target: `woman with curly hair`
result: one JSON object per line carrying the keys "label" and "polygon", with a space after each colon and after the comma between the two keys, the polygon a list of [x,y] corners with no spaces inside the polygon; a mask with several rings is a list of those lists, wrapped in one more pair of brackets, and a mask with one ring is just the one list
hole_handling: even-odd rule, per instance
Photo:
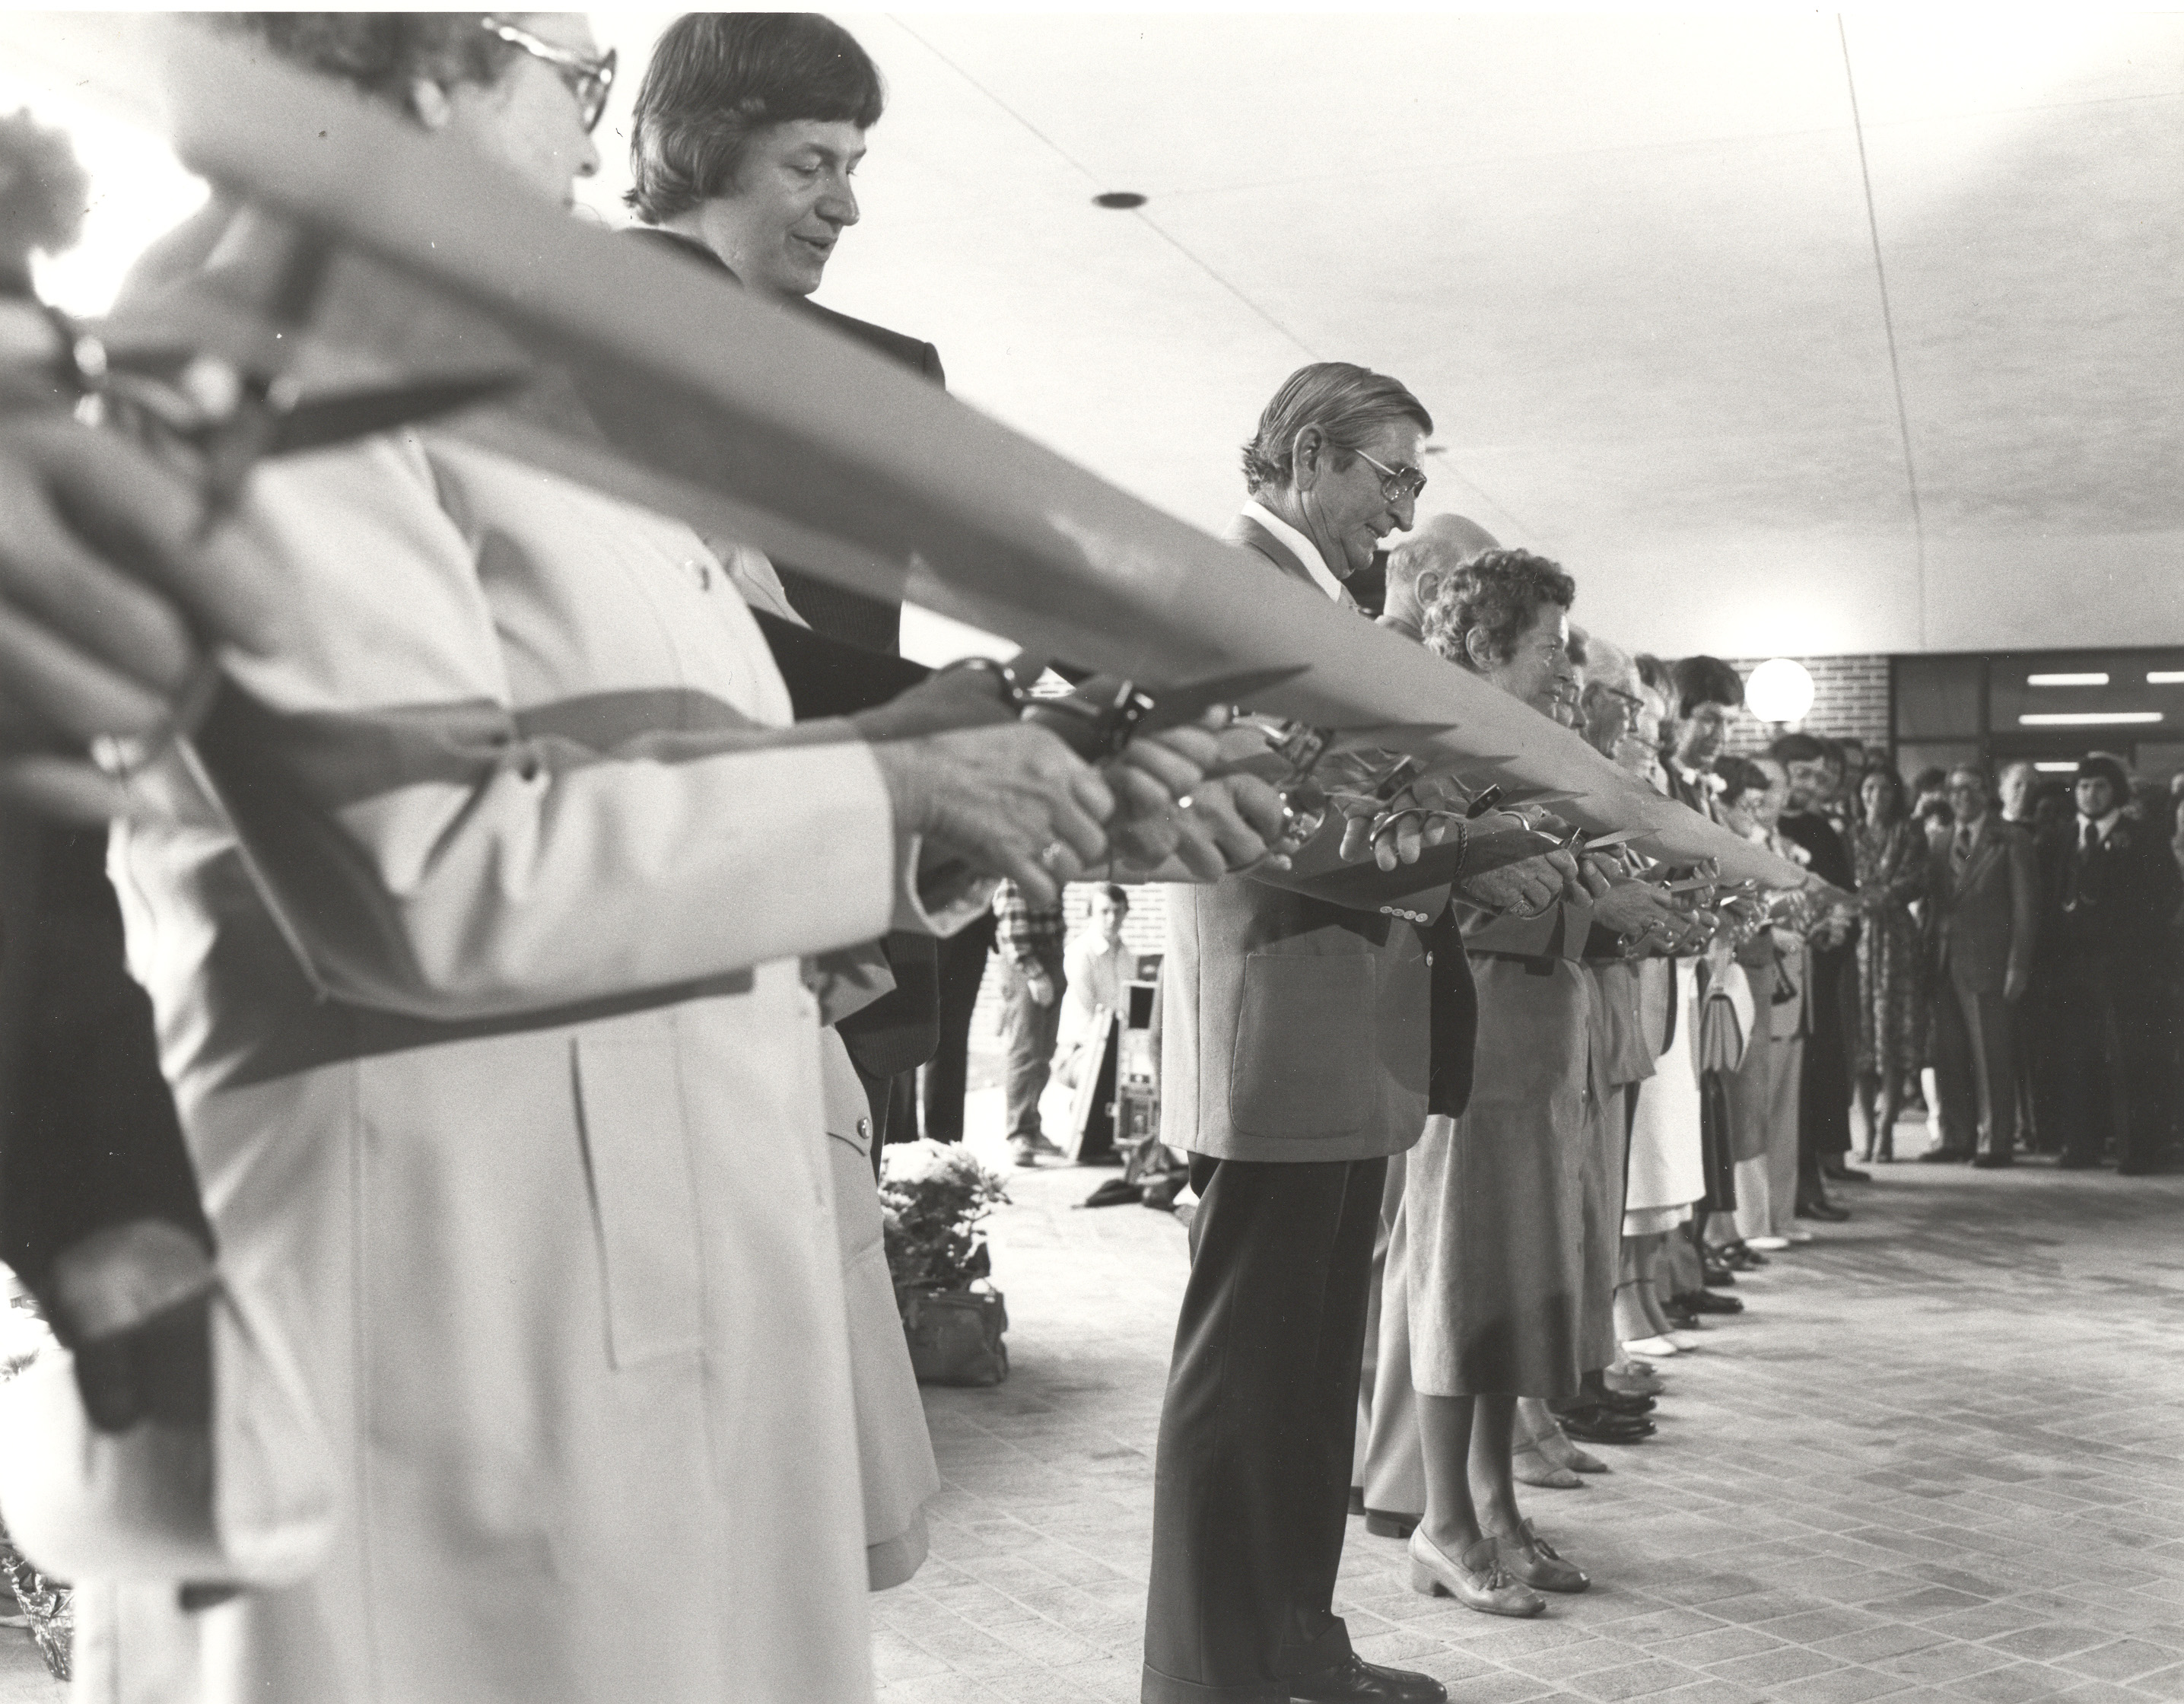
{"label": "woman with curly hair", "polygon": [[[1591,988],[1580,965],[1591,948],[1621,954],[1621,937],[1678,924],[1671,907],[1646,883],[1615,885],[1588,869],[1589,901],[1560,900],[1529,915],[1467,906],[1463,943],[1478,990],[1479,1025],[1472,1097],[1461,1117],[1432,1117],[1410,1159],[1401,1211],[1410,1248],[1407,1298],[1428,1507],[1410,1539],[1412,1584],[1492,1614],[1535,1616],[1545,1605],[1534,1590],[1583,1591],[1589,1579],[1540,1538],[1516,1504],[1513,1456],[1518,1398],[1575,1398],[1585,1371],[1607,1365],[1613,1347],[1604,1318],[1590,1330],[1585,1190],[1593,1101],[1607,1090],[1591,1046]],[[1555,563],[1523,550],[1493,550],[1468,561],[1436,583],[1421,622],[1427,643],[1445,658],[1549,716],[1577,697],[1567,623],[1575,582]]]}
{"label": "woman with curly hair", "polygon": [[1852,1069],[1865,1139],[1862,1158],[1868,1163],[1893,1161],[1893,1127],[1904,1093],[1925,1062],[1925,1005],[1919,926],[1908,909],[1925,892],[1929,861],[1928,840],[1923,824],[1910,815],[1904,782],[1894,768],[1884,766],[1865,774],[1860,788],[1864,819],[1852,831],[1852,849],[1864,926],[1857,939],[1857,1029],[1853,1042]]}

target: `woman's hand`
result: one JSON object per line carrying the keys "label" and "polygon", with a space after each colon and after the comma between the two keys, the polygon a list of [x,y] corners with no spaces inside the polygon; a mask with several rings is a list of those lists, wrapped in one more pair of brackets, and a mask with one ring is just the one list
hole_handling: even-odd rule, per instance
{"label": "woman's hand", "polygon": [[1003,877],[1017,883],[1033,905],[1051,905],[1063,885],[1106,858],[1109,844],[1103,827],[1116,813],[1116,797],[1102,777],[1048,730],[1014,721],[1006,723],[877,744],[871,749],[888,787],[898,835],[922,834],[936,854],[955,855],[977,874]]}
{"label": "woman's hand", "polygon": [[124,791],[83,756],[100,738],[155,742],[170,728],[192,684],[204,678],[206,651],[225,644],[265,654],[279,645],[283,611],[277,566],[239,532],[220,528],[201,538],[204,501],[192,482],[119,435],[96,432],[61,415],[42,413],[0,419],[0,791],[36,808],[89,821],[127,812]]}

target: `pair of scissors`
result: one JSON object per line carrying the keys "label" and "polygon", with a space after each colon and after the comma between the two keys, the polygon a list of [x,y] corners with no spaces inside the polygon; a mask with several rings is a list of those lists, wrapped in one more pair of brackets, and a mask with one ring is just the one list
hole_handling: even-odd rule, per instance
{"label": "pair of scissors", "polygon": [[1033,687],[1045,665],[972,658],[949,666],[991,675],[1005,701],[1022,720],[1050,729],[1084,760],[1099,764],[1119,755],[1133,738],[1185,725],[1217,706],[1236,705],[1306,672],[1309,665],[1289,665],[1212,677],[1175,688],[1155,688],[1113,676],[1095,676],[1063,693],[1040,694]]}

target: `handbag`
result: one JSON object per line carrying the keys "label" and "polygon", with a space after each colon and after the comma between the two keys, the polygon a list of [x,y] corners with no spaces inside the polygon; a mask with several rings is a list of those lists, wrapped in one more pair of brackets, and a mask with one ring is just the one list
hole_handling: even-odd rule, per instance
{"label": "handbag", "polygon": [[902,1320],[914,1373],[920,1384],[988,1388],[1004,1383],[1009,1373],[1009,1357],[1004,1337],[1008,1323],[1003,1296],[989,1285],[983,1289],[905,1290],[898,1293]]}

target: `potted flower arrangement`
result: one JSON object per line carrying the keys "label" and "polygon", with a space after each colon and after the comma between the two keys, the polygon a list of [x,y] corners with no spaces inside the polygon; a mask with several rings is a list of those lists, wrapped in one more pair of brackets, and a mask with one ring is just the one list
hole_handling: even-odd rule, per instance
{"label": "potted flower arrangement", "polygon": [[990,1250],[977,1228],[995,1206],[1009,1200],[1001,1179],[962,1146],[923,1139],[886,1149],[880,1186],[886,1252],[915,1371],[920,1382],[964,1385],[997,1385],[1008,1376],[1004,1298],[990,1285]]}

